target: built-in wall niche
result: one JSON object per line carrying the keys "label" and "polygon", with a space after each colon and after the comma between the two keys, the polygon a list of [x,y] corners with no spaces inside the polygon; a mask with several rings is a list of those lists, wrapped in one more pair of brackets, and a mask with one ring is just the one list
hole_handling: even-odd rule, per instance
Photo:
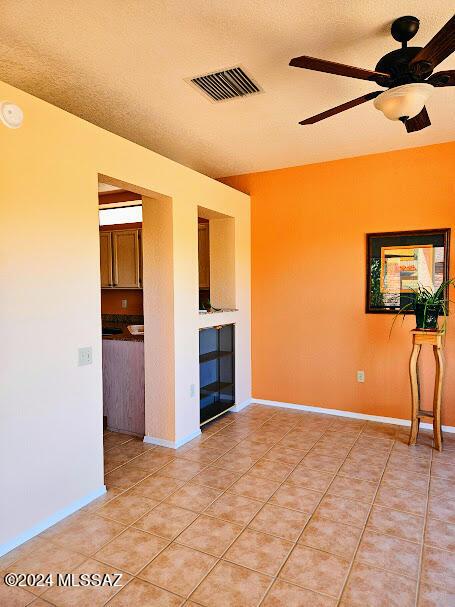
{"label": "built-in wall niche", "polygon": [[210,301],[214,308],[223,309],[236,309],[235,276],[235,218],[203,207],[198,207],[199,293],[200,309],[204,302]]}

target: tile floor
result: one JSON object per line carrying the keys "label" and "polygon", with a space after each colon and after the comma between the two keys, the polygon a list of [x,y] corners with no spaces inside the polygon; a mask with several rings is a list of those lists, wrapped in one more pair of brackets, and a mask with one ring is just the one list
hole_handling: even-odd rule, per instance
{"label": "tile floor", "polygon": [[81,606],[252,607],[447,607],[455,604],[455,435],[446,435],[443,454],[431,449],[431,435],[423,432],[416,447],[407,447],[407,428],[331,416],[252,405],[239,414],[228,414],[205,428],[202,435],[177,451],[147,445],[124,434],[105,433],[106,495],[0,559],[0,579],[7,572],[123,573],[122,587],[23,589],[0,585],[0,605],[7,607]]}

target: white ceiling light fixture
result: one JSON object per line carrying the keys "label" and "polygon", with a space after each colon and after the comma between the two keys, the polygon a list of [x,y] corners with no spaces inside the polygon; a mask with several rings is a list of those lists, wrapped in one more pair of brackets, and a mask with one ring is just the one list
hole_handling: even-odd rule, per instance
{"label": "white ceiling light fixture", "polygon": [[11,102],[0,102],[0,120],[6,127],[11,128],[18,128],[23,124],[24,115],[22,109],[17,105]]}
{"label": "white ceiling light fixture", "polygon": [[431,84],[423,83],[411,83],[392,88],[382,93],[374,99],[374,107],[382,112],[389,120],[405,120],[417,116],[423,109],[434,88]]}

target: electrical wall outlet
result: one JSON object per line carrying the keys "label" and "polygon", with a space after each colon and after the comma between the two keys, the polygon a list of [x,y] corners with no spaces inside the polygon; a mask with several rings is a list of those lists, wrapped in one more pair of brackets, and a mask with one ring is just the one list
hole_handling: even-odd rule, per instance
{"label": "electrical wall outlet", "polygon": [[121,305],[122,309],[126,309],[128,307],[128,303],[127,299],[122,299],[121,301]]}
{"label": "electrical wall outlet", "polygon": [[92,347],[85,347],[83,348],[79,348],[78,351],[78,366],[80,366],[91,365],[93,361],[92,356]]}
{"label": "electrical wall outlet", "polygon": [[362,383],[366,382],[365,381],[365,374],[364,370],[358,370],[357,373],[357,382]]}
{"label": "electrical wall outlet", "polygon": [[190,396],[192,399],[195,395],[195,384],[191,384],[190,387]]}

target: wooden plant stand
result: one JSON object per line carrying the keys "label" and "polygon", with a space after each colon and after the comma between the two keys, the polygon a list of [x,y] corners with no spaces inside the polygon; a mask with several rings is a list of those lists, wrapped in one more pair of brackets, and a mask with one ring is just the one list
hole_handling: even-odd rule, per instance
{"label": "wooden plant stand", "polygon": [[[420,330],[416,329],[411,332],[413,339],[413,347],[409,365],[411,385],[412,401],[412,423],[409,441],[409,445],[415,445],[419,430],[420,420],[425,417],[433,418],[434,446],[438,451],[442,451],[441,414],[442,385],[444,370],[444,363],[442,351],[442,341],[443,331],[436,331]],[[436,371],[433,402],[433,411],[425,411],[420,408],[420,388],[418,370],[418,361],[422,345],[432,345],[436,366]]]}

